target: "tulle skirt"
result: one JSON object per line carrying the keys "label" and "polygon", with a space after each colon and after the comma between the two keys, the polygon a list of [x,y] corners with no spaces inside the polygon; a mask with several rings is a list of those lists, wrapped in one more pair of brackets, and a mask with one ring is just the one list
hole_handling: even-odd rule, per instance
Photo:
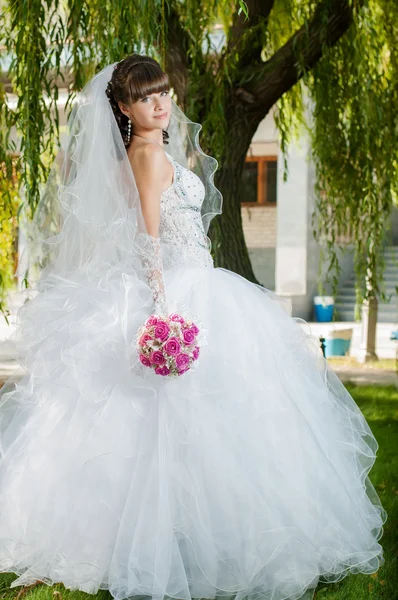
{"label": "tulle skirt", "polygon": [[91,593],[107,588],[117,600],[143,595],[157,600],[234,596],[238,600],[278,600],[311,598],[318,581],[337,581],[350,572],[374,573],[385,559],[379,541],[386,515],[368,476],[378,445],[359,408],[321,355],[318,342],[286,313],[273,294],[224,269],[178,268],[164,273],[170,307],[186,307],[197,316],[208,335],[196,369],[176,378],[142,376],[132,368],[132,345],[137,330],[150,313],[150,301],[127,273],[116,273],[103,285],[92,286],[87,280],[61,283],[37,295],[19,310],[20,323],[16,340],[27,373],[18,381],[12,377],[0,391],[0,571],[17,573],[12,587],[40,580],[50,585],[56,582]]}

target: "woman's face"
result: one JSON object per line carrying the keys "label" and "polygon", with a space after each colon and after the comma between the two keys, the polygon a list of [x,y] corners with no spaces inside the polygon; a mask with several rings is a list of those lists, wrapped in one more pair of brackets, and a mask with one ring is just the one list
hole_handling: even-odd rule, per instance
{"label": "woman's face", "polygon": [[143,98],[130,105],[128,112],[134,129],[139,130],[165,129],[169,125],[171,114],[171,98],[168,91],[154,93]]}

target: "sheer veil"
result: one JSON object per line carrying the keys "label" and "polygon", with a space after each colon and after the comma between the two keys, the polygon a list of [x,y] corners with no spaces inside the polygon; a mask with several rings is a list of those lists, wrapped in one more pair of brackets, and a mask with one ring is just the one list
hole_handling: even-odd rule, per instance
{"label": "sheer veil", "polygon": [[[124,268],[140,277],[142,261],[151,251],[142,234],[146,232],[138,191],[121,134],[105,91],[117,62],[106,67],[90,80],[79,95],[68,120],[66,140],[58,152],[32,221],[25,219],[26,245],[23,259],[20,263],[27,271],[18,275],[24,275],[30,287],[40,290],[56,285],[59,278],[63,280],[86,276],[100,285],[114,270]],[[213,217],[221,212],[222,196],[214,184],[214,174],[217,168],[217,160],[203,153],[198,140],[201,125],[190,121],[172,98],[172,111],[168,132],[170,137],[165,149],[176,161],[194,171],[201,179],[205,187],[205,198],[202,208],[203,225],[206,233]]]}

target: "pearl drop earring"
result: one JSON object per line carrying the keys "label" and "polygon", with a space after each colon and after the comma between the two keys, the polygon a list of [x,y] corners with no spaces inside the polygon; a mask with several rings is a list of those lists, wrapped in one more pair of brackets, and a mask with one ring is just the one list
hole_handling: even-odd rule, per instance
{"label": "pearl drop earring", "polygon": [[129,118],[128,123],[128,130],[127,135],[128,135],[127,139],[127,143],[129,143],[131,135],[131,121]]}

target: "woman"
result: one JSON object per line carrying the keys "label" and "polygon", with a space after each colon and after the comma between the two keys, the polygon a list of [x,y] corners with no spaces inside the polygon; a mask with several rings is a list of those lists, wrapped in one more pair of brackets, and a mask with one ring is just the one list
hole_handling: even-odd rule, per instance
{"label": "woman", "polygon": [[[200,126],[189,121],[170,98],[168,79],[154,59],[134,54],[104,69],[86,86],[69,122],[70,130],[61,176],[55,166],[37,212],[29,244],[30,275],[36,295],[20,309],[17,343],[27,373],[20,381],[10,380],[1,390],[0,569],[18,574],[13,587],[43,581],[93,593],[106,588],[117,600],[142,595],[152,598],[213,598],[217,596],[269,600],[312,598],[318,580],[336,581],[350,572],[374,573],[384,560],[379,542],[386,515],[367,475],[375,459],[377,443],[357,405],[322,357],[315,341],[287,314],[278,296],[226,270],[214,267],[206,234],[211,218],[221,211],[221,196],[212,181],[217,162],[203,153],[197,143]],[[152,313],[164,316],[171,312],[185,313],[201,328],[200,360],[174,378],[162,367],[146,364],[136,347],[137,331]]]}

